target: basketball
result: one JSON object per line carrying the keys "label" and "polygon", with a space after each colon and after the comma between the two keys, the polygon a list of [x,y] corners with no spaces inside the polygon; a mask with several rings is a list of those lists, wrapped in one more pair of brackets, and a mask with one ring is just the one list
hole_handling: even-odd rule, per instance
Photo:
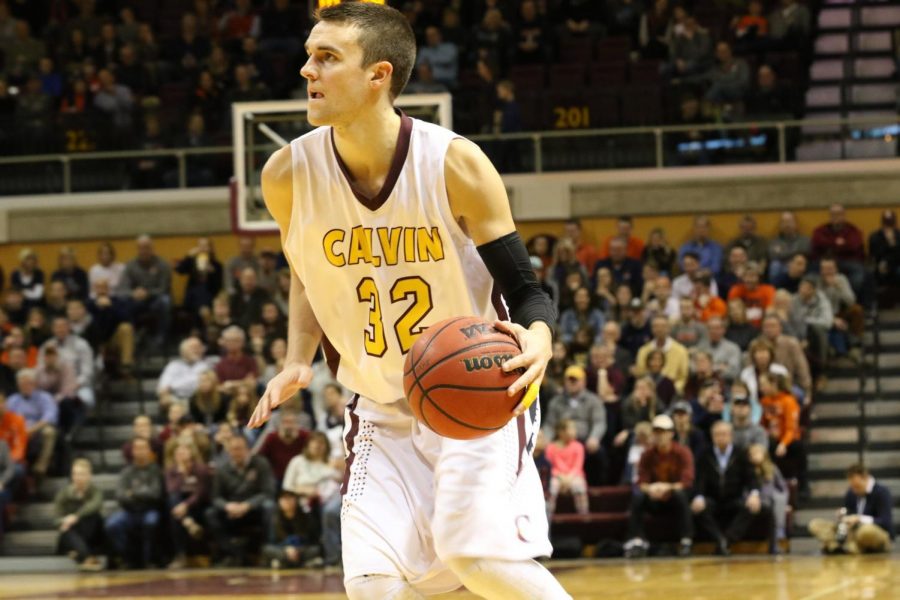
{"label": "basketball", "polygon": [[434,324],[419,337],[406,356],[404,371],[404,389],[412,410],[419,421],[433,431],[445,437],[462,440],[483,437],[500,429],[512,418],[514,410],[525,394],[524,390],[515,397],[508,396],[507,389],[520,375],[523,370],[507,373],[502,370],[502,363],[521,353],[518,343],[512,336],[496,329],[492,324],[477,317],[456,317]]}

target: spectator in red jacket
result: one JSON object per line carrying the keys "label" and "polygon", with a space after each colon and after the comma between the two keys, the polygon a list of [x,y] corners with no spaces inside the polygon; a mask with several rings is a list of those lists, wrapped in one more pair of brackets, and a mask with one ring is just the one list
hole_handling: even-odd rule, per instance
{"label": "spectator in red jacket", "polygon": [[654,513],[666,510],[674,510],[680,541],[679,554],[686,557],[691,552],[693,533],[693,522],[688,495],[694,482],[694,461],[689,449],[673,441],[674,435],[674,424],[670,416],[662,414],[655,417],[652,422],[654,441],[653,446],[642,453],[638,468],[638,488],[633,495],[631,502],[628,541],[625,546],[625,555],[629,558],[646,556],[648,546],[644,534],[644,515],[648,512]]}
{"label": "spectator in red jacket", "polygon": [[839,204],[833,204],[829,210],[830,221],[816,228],[813,233],[811,245],[811,258],[817,261],[829,256],[836,260],[839,268],[848,278],[858,297],[864,288],[865,274],[864,264],[865,256],[865,250],[863,233],[859,228],[847,221],[844,207]]}
{"label": "spectator in red jacket", "polygon": [[746,309],[746,317],[748,322],[758,329],[767,310],[773,304],[775,295],[775,288],[768,284],[761,284],[760,280],[762,272],[758,264],[754,262],[748,262],[744,269],[742,277],[742,283],[733,286],[729,292],[728,301],[739,299],[743,301]]}
{"label": "spectator in red jacket", "polygon": [[0,440],[7,444],[10,456],[14,464],[14,476],[10,486],[13,490],[25,474],[25,467],[26,451],[28,439],[27,430],[24,418],[20,415],[6,409],[6,395],[0,391]]}
{"label": "spectator in red jacket", "polygon": [[269,434],[262,442],[257,454],[267,459],[272,468],[275,479],[280,483],[283,479],[288,466],[293,457],[302,453],[309,438],[309,432],[300,428],[299,415],[293,412],[283,412],[277,430]]}

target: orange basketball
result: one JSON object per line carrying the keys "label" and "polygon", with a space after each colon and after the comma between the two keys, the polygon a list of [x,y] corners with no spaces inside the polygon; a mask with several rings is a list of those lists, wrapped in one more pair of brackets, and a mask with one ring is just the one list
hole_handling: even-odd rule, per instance
{"label": "orange basketball", "polygon": [[513,417],[513,411],[524,395],[524,390],[515,397],[508,396],[507,389],[520,375],[522,370],[505,374],[501,367],[504,362],[521,353],[519,345],[513,337],[494,328],[493,324],[476,317],[455,317],[432,325],[418,339],[406,356],[404,372],[404,389],[413,413],[421,423],[440,435],[456,439],[473,439],[485,436],[502,428]]}

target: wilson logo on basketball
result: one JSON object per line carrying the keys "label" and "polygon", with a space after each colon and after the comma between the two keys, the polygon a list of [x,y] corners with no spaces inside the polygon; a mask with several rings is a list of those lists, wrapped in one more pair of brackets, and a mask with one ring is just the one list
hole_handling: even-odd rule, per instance
{"label": "wilson logo on basketball", "polygon": [[495,367],[499,368],[506,361],[514,357],[512,354],[499,354],[491,356],[486,356],[467,358],[462,360],[465,366],[467,372],[472,372],[482,370],[486,370]]}
{"label": "wilson logo on basketball", "polygon": [[491,333],[495,333],[496,329],[492,326],[486,323],[476,323],[476,324],[461,328],[458,330],[468,339],[479,337]]}

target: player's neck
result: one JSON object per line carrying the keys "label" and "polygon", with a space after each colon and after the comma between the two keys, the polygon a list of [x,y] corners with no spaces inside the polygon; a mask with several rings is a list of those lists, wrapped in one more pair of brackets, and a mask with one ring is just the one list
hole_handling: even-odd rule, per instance
{"label": "player's neck", "polygon": [[348,123],[334,126],[334,142],[341,159],[355,179],[362,183],[368,180],[381,178],[386,176],[390,168],[398,141],[401,119],[391,105],[387,104],[365,113]]}

